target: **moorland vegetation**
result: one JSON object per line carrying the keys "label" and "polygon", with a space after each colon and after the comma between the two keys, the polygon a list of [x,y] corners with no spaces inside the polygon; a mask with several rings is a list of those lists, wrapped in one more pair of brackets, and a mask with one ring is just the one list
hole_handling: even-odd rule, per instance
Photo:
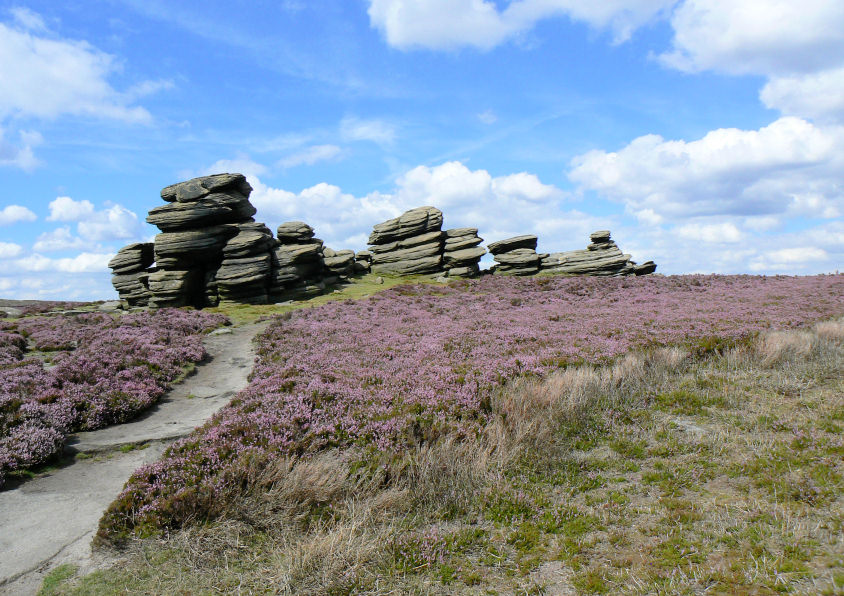
{"label": "moorland vegetation", "polygon": [[[65,566],[49,577],[43,593],[201,593],[241,591],[299,594],[398,593],[761,593],[785,591],[834,593],[844,587],[842,411],[844,352],[844,277],[695,276],[623,278],[485,278],[442,285],[402,284],[360,300],[339,300],[308,309],[287,308],[258,339],[259,357],[248,387],[205,425],[171,446],[160,461],[138,470],[103,517],[98,537],[99,546],[122,548],[120,566],[79,578]],[[235,314],[273,312],[266,307],[240,307]],[[200,315],[192,311],[161,311],[175,317]],[[195,320],[192,333],[209,328]]]}

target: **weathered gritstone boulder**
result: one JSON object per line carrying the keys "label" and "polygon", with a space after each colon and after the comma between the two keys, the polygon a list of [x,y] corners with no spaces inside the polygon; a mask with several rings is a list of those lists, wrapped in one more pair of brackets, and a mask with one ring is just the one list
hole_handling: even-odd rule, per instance
{"label": "weathered gritstone boulder", "polygon": [[536,253],[538,238],[534,235],[523,235],[494,242],[488,245],[489,252],[493,254],[493,258],[496,263],[492,270],[493,274],[498,275],[527,276],[536,274],[539,270],[540,261],[543,256]]}
{"label": "weathered gritstone boulder", "polygon": [[375,225],[369,239],[369,245],[375,245],[384,244],[401,239],[441,230],[443,216],[440,210],[431,206],[425,206],[410,210],[398,217],[379,224]]}
{"label": "weathered gritstone boulder", "polygon": [[112,272],[112,284],[122,300],[126,301],[131,306],[147,306],[150,295],[147,284],[148,276],[148,269],[154,261],[153,243],[135,243],[122,248],[111,260],[108,265]]}
{"label": "weathered gritstone boulder", "polygon": [[611,239],[609,230],[600,230],[589,235],[591,241],[586,250],[579,250],[557,253],[551,253],[542,259],[541,268],[543,272],[573,275],[610,276],[643,275],[653,273],[657,266],[651,261],[638,266],[631,260],[631,256],[622,252]]}
{"label": "weathered gritstone boulder", "polygon": [[159,267],[165,267],[161,260],[169,258],[181,263],[190,264],[204,264],[218,262],[222,256],[222,251],[229,239],[235,236],[238,232],[237,228],[223,225],[218,225],[199,229],[174,232],[166,232],[159,234],[155,237],[155,261]]}
{"label": "weathered gritstone boulder", "polygon": [[[271,249],[275,241],[270,230],[264,224],[253,222],[232,225],[239,231],[228,241],[223,249],[223,259],[215,274],[213,282],[221,302],[233,302],[257,304],[267,303],[268,297],[268,288],[271,270]],[[210,294],[210,288],[206,285],[207,295]]]}
{"label": "weathered gritstone boulder", "polygon": [[221,224],[247,221],[258,211],[251,204],[246,196],[234,192],[230,194],[214,193],[192,202],[176,202],[154,208],[150,211],[146,221],[165,232],[182,230]]}
{"label": "weathered gritstone boulder", "polygon": [[271,257],[269,251],[265,253],[246,257],[225,259],[216,273],[216,283],[221,302],[235,302],[255,304],[265,304],[268,299],[268,282],[271,270]]}
{"label": "weathered gritstone boulder", "polygon": [[333,276],[344,277],[348,277],[354,273],[355,255],[354,251],[348,250],[335,251],[327,247],[323,252],[323,261],[325,269]]}
{"label": "weathered gritstone boulder", "polygon": [[238,173],[234,174],[224,173],[196,178],[166,187],[161,191],[161,198],[168,202],[194,202],[213,193],[224,193],[235,192],[243,196],[248,197],[252,190],[245,177]]}
{"label": "weathered gritstone boulder", "polygon": [[354,272],[360,274],[368,273],[371,269],[372,257],[372,253],[369,251],[360,251],[355,254]]}
{"label": "weathered gritstone boulder", "polygon": [[271,253],[271,271],[268,284],[270,300],[275,302],[309,297],[321,294],[325,287],[321,282],[325,271],[323,252],[325,250],[321,239],[314,238],[314,229],[303,222],[293,221],[281,224],[277,230],[278,239]]}
{"label": "weathered gritstone boulder", "polygon": [[148,281],[150,293],[149,306],[157,308],[186,306],[194,304],[201,298],[195,294],[199,286],[199,270],[175,270],[171,271],[159,270],[149,274]]}
{"label": "weathered gritstone boulder", "polygon": [[408,274],[427,273],[437,273],[442,271],[442,256],[445,233],[441,232],[442,220],[442,212],[433,207],[420,207],[406,212],[399,217],[374,226],[373,231],[369,239],[370,246],[367,252],[371,255],[371,271],[377,273]]}
{"label": "weathered gritstone boulder", "polygon": [[458,228],[446,230],[443,251],[443,265],[449,277],[473,277],[479,274],[479,262],[487,250],[479,246],[484,240],[478,236],[478,228]]}
{"label": "weathered gritstone boulder", "polygon": [[309,225],[303,222],[297,221],[286,222],[278,226],[277,231],[277,238],[281,244],[296,244],[309,241],[314,235],[314,229]]}
{"label": "weathered gritstone boulder", "polygon": [[108,265],[116,275],[142,271],[146,269],[152,265],[154,261],[154,247],[153,243],[133,243],[122,248],[110,261]]}
{"label": "weathered gritstone boulder", "polygon": [[523,248],[530,249],[535,251],[538,241],[537,235],[522,235],[490,243],[487,248],[491,255],[496,255]]}

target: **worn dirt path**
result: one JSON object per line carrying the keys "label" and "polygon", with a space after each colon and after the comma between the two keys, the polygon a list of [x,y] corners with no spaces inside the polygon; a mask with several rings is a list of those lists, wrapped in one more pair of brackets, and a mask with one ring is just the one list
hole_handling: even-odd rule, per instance
{"label": "worn dirt path", "polygon": [[259,323],[231,329],[231,333],[224,332],[207,336],[204,342],[210,358],[197,366],[195,373],[169,391],[155,407],[133,422],[73,436],[65,449],[71,454],[85,453],[92,457],[70,459],[68,464],[0,493],[0,594],[35,594],[48,571],[61,564],[72,563],[84,571],[95,568],[104,561],[91,551],[91,541],[103,512],[118,494],[133,471],[142,465],[157,460],[168,444],[177,438],[186,435],[229,401],[233,395],[245,386],[254,361],[253,338],[269,324]]}

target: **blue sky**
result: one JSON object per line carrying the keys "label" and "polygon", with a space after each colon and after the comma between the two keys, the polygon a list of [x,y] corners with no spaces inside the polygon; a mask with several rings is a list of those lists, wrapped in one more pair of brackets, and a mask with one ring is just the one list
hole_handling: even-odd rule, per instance
{"label": "blue sky", "polygon": [[444,210],[446,227],[474,226],[488,242],[521,233],[538,233],[542,252],[584,248],[590,231],[609,227],[622,249],[640,261],[654,259],[663,273],[825,274],[842,268],[844,237],[844,4],[835,0],[609,0],[597,4],[571,0],[327,0],[166,2],[158,0],[0,2],[0,298],[88,299],[113,298],[106,262],[123,244],[152,238],[157,231],[143,222],[147,211],[159,204],[161,187],[196,175],[237,170],[249,176],[258,218],[273,227],[288,219],[305,219],[331,247],[362,249],[372,225],[417,205],[432,204]]}

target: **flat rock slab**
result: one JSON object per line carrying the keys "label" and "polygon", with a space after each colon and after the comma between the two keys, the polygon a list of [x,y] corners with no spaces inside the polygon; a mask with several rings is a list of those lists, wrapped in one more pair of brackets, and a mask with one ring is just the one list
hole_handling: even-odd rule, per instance
{"label": "flat rock slab", "polygon": [[[67,445],[67,452],[93,454],[91,458],[73,460],[67,465],[0,493],[0,594],[35,594],[49,569],[64,563],[78,565],[84,571],[95,569],[98,561],[91,551],[90,543],[103,512],[119,493],[134,470],[158,459],[169,442],[189,433],[229,401],[235,393],[244,387],[254,362],[253,338],[270,324],[266,322],[235,328],[228,334],[207,335],[204,342],[210,358],[198,365],[195,373],[166,394],[158,404],[133,422],[72,436]],[[119,448],[126,445],[138,445],[142,447],[123,452]]]}

